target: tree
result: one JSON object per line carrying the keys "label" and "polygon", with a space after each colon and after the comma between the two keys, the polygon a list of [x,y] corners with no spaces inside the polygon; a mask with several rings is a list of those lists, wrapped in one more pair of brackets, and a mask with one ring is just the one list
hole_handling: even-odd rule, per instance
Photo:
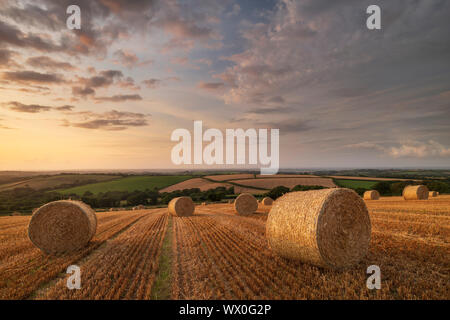
{"label": "tree", "polygon": [[280,197],[286,193],[290,191],[290,189],[284,186],[277,186],[269,191],[266,195],[274,200]]}

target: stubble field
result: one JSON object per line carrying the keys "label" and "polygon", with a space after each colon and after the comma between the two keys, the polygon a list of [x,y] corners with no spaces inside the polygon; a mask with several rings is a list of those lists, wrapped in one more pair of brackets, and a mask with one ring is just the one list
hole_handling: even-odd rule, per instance
{"label": "stubble field", "polygon": [[[377,201],[366,201],[372,220],[372,237],[369,253],[358,265],[343,271],[328,270],[277,257],[269,250],[265,237],[265,223],[270,207],[260,206],[256,214],[244,217],[234,215],[232,205],[224,204],[197,206],[195,216],[183,218],[169,216],[166,208],[136,211],[97,213],[99,220],[96,236],[88,247],[75,253],[54,257],[46,256],[33,246],[27,237],[27,227],[30,217],[0,217],[0,299],[450,299],[450,196],[444,195],[425,201],[405,201],[398,197],[383,198]],[[380,290],[370,290],[366,288],[367,266],[376,264],[381,268],[382,286]],[[81,267],[81,290],[69,290],[66,286],[67,275],[64,270],[73,263]]]}

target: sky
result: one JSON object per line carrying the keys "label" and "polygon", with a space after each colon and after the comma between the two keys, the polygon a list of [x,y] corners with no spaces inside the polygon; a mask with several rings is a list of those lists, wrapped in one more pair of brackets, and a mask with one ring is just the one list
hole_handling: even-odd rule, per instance
{"label": "sky", "polygon": [[[279,130],[280,167],[288,168],[450,167],[450,8],[450,0],[420,0],[379,1],[351,0],[330,1],[320,0],[191,0],[96,0],[26,1],[0,0],[0,170],[142,169],[179,168],[171,162],[171,151],[177,142],[170,141],[171,133],[180,127],[193,131],[193,121],[202,120],[204,128],[231,129],[266,128]],[[367,7],[376,3],[381,9],[381,30],[370,30],[366,27]],[[77,4],[81,10],[81,30],[67,29],[67,6]]]}

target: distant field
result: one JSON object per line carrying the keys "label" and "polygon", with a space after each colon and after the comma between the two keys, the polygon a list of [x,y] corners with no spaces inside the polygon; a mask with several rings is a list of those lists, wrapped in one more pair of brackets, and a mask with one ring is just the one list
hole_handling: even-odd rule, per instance
{"label": "distant field", "polygon": [[335,181],[338,186],[355,189],[360,188],[371,189],[374,185],[378,183],[378,181],[362,180],[339,179],[338,179],[335,179]]}
{"label": "distant field", "polygon": [[327,178],[305,177],[300,176],[295,178],[278,178],[275,177],[271,178],[263,179],[265,178],[235,180],[234,182],[244,186],[251,187],[262,188],[270,190],[271,189],[278,186],[283,186],[291,188],[297,185],[309,185],[307,186],[316,185],[330,188],[335,187],[335,185],[332,180],[333,179]]}
{"label": "distant field", "polygon": [[160,189],[192,178],[194,176],[184,175],[172,175],[170,176],[133,176],[111,181],[91,184],[62,190],[58,190],[60,193],[67,194],[73,193],[79,195],[83,195],[87,191],[97,194],[101,192],[116,191],[127,191],[131,192],[136,190],[141,191],[148,189],[158,188]]}
{"label": "distant field", "polygon": [[86,174],[63,174],[59,175],[45,176],[40,176],[24,178],[19,181],[16,181],[12,183],[0,184],[0,191],[3,191],[23,187],[28,187],[36,190],[49,189],[54,189],[63,187],[68,185],[99,182],[109,181],[115,179],[120,178],[120,175]]}

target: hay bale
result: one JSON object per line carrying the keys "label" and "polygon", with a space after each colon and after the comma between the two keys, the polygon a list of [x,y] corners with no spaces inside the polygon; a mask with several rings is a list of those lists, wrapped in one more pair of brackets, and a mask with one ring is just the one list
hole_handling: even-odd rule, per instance
{"label": "hay bale", "polygon": [[376,190],[368,190],[370,191],[366,191],[363,196],[364,200],[379,200],[380,196],[379,192]]}
{"label": "hay bale", "polygon": [[178,197],[173,199],[169,202],[168,209],[170,214],[174,216],[189,216],[193,215],[195,209],[195,205],[191,198],[189,197],[184,196],[182,197]]}
{"label": "hay bale", "polygon": [[335,268],[342,268],[350,266],[360,261],[367,252],[370,243],[371,225],[369,214],[366,205],[359,195],[352,190],[344,188],[333,188],[319,190],[292,192],[288,193],[277,199],[270,211],[266,224],[266,234],[270,248],[277,254],[283,257],[301,261],[322,267]]}
{"label": "hay bale", "polygon": [[110,208],[109,211],[112,212],[116,210],[114,208]]}
{"label": "hay bale", "polygon": [[273,199],[269,197],[266,197],[262,199],[261,203],[266,206],[268,206],[272,205],[274,201],[273,200]]}
{"label": "hay bale", "polygon": [[429,192],[427,187],[423,185],[409,185],[411,186],[406,186],[403,191],[403,198],[406,200],[427,200],[429,195]]}
{"label": "hay bale", "polygon": [[201,203],[202,206],[206,206],[206,203],[204,202]]}
{"label": "hay bale", "polygon": [[20,216],[23,215],[19,212],[14,212],[10,215],[15,216]]}
{"label": "hay bale", "polygon": [[95,234],[97,225],[97,218],[93,208],[80,201],[62,200],[48,203],[40,207],[33,215],[29,223],[28,232],[29,237],[33,244],[47,254],[54,254],[78,250],[86,246]]}
{"label": "hay bale", "polygon": [[258,208],[258,203],[255,197],[252,195],[248,193],[242,193],[235,199],[234,204],[234,208],[237,214],[242,215],[246,215],[254,213]]}
{"label": "hay bale", "polygon": [[429,197],[437,197],[438,193],[435,191],[430,191],[429,193]]}

